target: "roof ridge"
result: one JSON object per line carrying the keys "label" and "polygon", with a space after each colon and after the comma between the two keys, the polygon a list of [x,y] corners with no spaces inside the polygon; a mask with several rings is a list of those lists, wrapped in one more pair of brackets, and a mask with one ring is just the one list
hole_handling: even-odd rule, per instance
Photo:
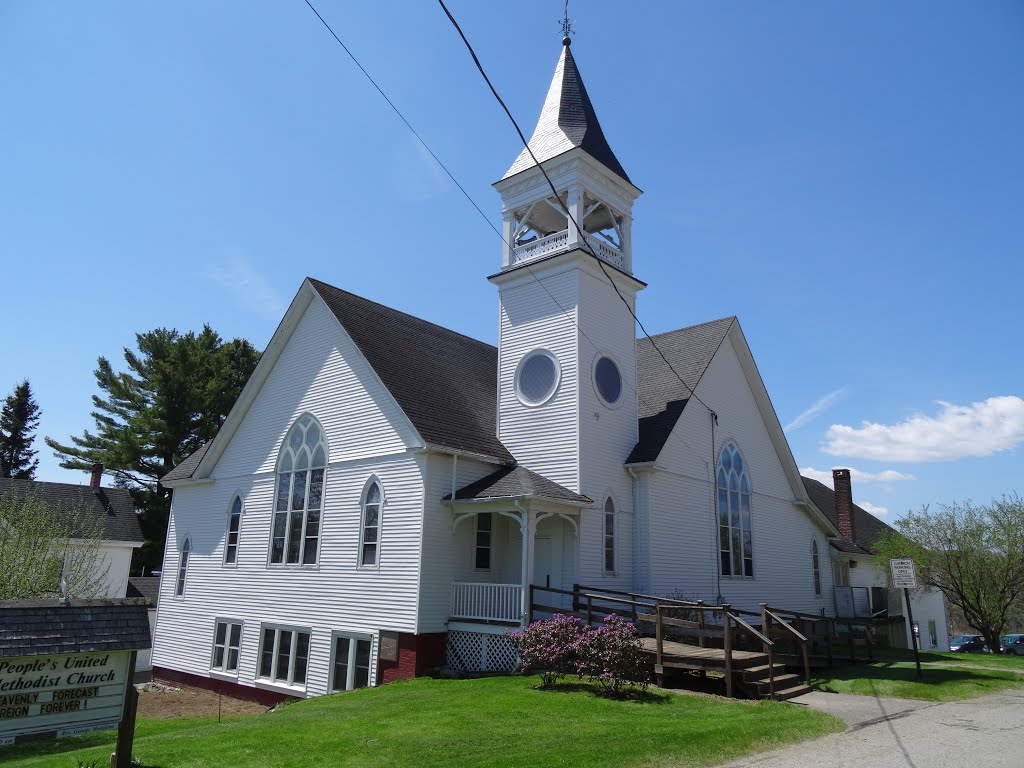
{"label": "roof ridge", "polygon": [[381,303],[344,289],[338,287],[307,275],[306,279],[315,287],[322,286],[328,289],[342,293],[373,305],[389,312],[401,315],[415,321],[431,326],[447,333],[461,337],[471,342],[496,350],[497,347],[489,343],[437,323]]}
{"label": "roof ridge", "polygon": [[643,338],[638,338],[637,341],[643,341],[645,338],[652,339],[683,331],[693,330],[699,328],[712,325],[726,321],[738,321],[738,315],[729,315],[716,319],[678,328],[660,332]]}

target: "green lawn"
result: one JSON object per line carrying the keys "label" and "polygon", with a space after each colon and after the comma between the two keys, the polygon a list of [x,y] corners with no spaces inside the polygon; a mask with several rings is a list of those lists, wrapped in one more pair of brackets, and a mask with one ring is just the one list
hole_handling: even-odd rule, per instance
{"label": "green lawn", "polygon": [[[295,703],[271,713],[232,719],[221,724],[208,720],[172,721],[139,721],[134,753],[147,765],[163,768],[205,766],[224,768],[413,765],[417,768],[515,765],[615,766],[634,765],[689,766],[713,765],[746,754],[844,729],[837,719],[798,706],[774,702],[732,702],[716,698],[653,692],[641,701],[611,700],[595,696],[588,686],[570,686],[554,691],[536,690],[537,677],[495,677],[470,680],[420,679]],[[0,748],[0,762],[7,768],[50,766],[74,768],[81,762],[105,765],[114,744],[112,732],[58,742]]]}
{"label": "green lawn", "polygon": [[[1016,671],[1024,673],[1024,657],[1013,655],[981,653],[967,653],[922,651],[920,655],[923,664],[940,664],[979,667],[989,667]],[[884,661],[892,661],[913,662],[914,656],[911,650],[882,648],[875,650],[875,658]]]}
{"label": "green lawn", "polygon": [[[844,667],[826,671],[812,681],[813,686],[820,690],[851,694],[914,699],[937,702],[969,699],[995,692],[1024,685],[1024,677],[1016,672],[975,668],[960,668],[929,663],[922,665],[922,679],[918,680],[915,666],[912,661],[877,661],[873,663]],[[922,654],[922,662],[925,656],[949,656],[960,662],[969,654]]]}

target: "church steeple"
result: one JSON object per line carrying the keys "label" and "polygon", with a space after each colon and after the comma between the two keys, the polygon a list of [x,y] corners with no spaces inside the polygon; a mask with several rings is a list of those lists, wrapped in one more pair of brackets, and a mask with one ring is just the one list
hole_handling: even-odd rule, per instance
{"label": "church steeple", "polygon": [[608,143],[587,92],[566,36],[550,87],[527,151],[523,150],[501,180],[494,185],[503,198],[503,270],[515,269],[522,264],[577,249],[592,255],[630,276],[633,272],[631,245],[631,207],[641,191],[633,185]]}
{"label": "church steeple", "polygon": [[[582,149],[608,169],[626,181],[631,181],[607,142],[571,51],[570,40],[567,35],[563,41],[563,49],[529,146],[538,162],[542,163],[576,147]],[[503,177],[503,180],[536,165],[525,148]]]}

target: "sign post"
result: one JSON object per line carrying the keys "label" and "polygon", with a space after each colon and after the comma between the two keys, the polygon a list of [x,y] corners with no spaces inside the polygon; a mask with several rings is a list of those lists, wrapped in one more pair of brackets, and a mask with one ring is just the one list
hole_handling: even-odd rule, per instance
{"label": "sign post", "polygon": [[915,658],[917,677],[921,679],[922,673],[920,659],[918,634],[915,630],[909,590],[917,588],[917,582],[913,559],[890,559],[890,566],[894,588],[902,588],[906,604],[908,620],[910,625],[910,631]]}

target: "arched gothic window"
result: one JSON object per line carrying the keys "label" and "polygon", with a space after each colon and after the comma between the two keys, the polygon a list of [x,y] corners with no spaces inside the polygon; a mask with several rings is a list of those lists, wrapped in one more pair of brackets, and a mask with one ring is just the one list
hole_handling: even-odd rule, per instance
{"label": "arched gothic window", "polygon": [[721,573],[728,576],[753,577],[752,531],[749,482],[745,463],[737,446],[730,441],[721,451],[717,476],[717,493],[720,539]]}
{"label": "arched gothic window", "polygon": [[284,440],[277,465],[277,488],[273,521],[270,563],[275,564],[313,564],[317,563],[325,471],[327,460],[327,448],[320,423],[308,413],[297,420]]}
{"label": "arched gothic window", "polygon": [[610,573],[615,571],[615,506],[612,498],[609,496],[604,505],[604,570]]}
{"label": "arched gothic window", "polygon": [[374,478],[366,490],[362,507],[362,522],[360,556],[359,562],[361,566],[376,566],[379,562],[379,548],[380,540],[382,500],[383,496],[380,483]]}
{"label": "arched gothic window", "polygon": [[240,531],[240,520],[242,512],[242,501],[240,497],[236,496],[233,501],[230,511],[226,535],[225,550],[225,565],[236,565]]}
{"label": "arched gothic window", "polygon": [[816,540],[812,540],[811,555],[813,582],[815,596],[820,596],[822,592],[821,584],[819,552]]}
{"label": "arched gothic window", "polygon": [[181,549],[174,596],[179,597],[184,595],[188,564],[191,548],[190,539],[186,538]]}

